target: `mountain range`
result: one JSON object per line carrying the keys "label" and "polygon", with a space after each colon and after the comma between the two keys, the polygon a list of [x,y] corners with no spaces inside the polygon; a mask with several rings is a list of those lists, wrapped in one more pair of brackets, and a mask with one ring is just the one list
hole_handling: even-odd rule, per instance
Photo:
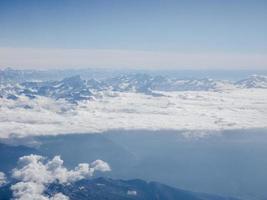
{"label": "mountain range", "polygon": [[[65,185],[54,183],[49,185],[46,190],[44,194],[47,196],[52,196],[57,193],[61,193],[69,197],[70,200],[137,200],[237,200],[239,199],[228,197],[224,197],[220,196],[194,192],[179,189],[172,187],[156,182],[147,182],[139,179],[129,180],[118,180],[107,178],[100,177],[100,178],[91,179],[87,179],[81,180],[77,182]],[[8,200],[12,199],[12,192],[10,189],[11,184],[8,184],[0,188],[0,200]]]}
{"label": "mountain range", "polygon": [[109,78],[98,80],[94,79],[84,80],[78,75],[54,81],[31,81],[11,83],[9,82],[3,82],[0,87],[0,98],[4,98],[16,100],[20,96],[26,96],[30,98],[34,98],[38,96],[43,96],[52,98],[57,100],[62,99],[72,103],[76,103],[82,100],[92,100],[102,95],[104,91],[123,92],[134,92],[157,96],[162,95],[158,92],[171,91],[221,91],[229,89],[260,88],[267,89],[267,76],[253,75],[247,78],[235,82],[224,80],[216,80],[208,78],[198,79],[181,79],[171,78],[164,76],[153,76],[145,74],[129,74],[127,75],[121,75]]}

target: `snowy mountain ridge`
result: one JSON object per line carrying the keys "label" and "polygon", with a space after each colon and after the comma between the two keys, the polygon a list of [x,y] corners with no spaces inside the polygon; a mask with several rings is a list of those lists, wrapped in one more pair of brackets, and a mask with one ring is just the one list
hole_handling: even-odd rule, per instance
{"label": "snowy mountain ridge", "polygon": [[50,97],[57,100],[62,99],[72,103],[76,103],[83,100],[90,100],[95,99],[98,95],[97,93],[105,91],[126,92],[130,92],[141,93],[149,95],[156,95],[158,94],[152,91],[161,91],[165,92],[178,91],[221,91],[229,89],[243,89],[256,88],[267,89],[267,76],[253,75],[245,79],[235,82],[224,80],[214,80],[209,78],[197,79],[180,79],[170,78],[163,76],[152,76],[145,74],[131,74],[129,75],[122,75],[102,80],[88,79],[90,80],[83,80],[78,75],[70,77],[57,81],[33,81],[11,84],[9,83],[1,84],[0,91],[0,98],[6,98],[15,100],[21,96],[25,96],[30,98],[34,98],[40,96]]}

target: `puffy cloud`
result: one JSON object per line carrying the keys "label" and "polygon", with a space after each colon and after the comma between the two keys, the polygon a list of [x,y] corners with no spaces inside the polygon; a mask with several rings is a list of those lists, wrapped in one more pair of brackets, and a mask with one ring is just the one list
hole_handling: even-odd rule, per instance
{"label": "puffy cloud", "polygon": [[50,197],[45,196],[42,194],[44,190],[44,186],[30,182],[24,183],[26,182],[20,182],[15,185],[14,185],[10,188],[13,190],[14,198],[16,200],[57,200],[69,200],[69,197],[61,193],[57,193],[54,195]]}
{"label": "puffy cloud", "polygon": [[0,172],[0,187],[6,183],[6,177],[4,173],[2,172]]}
{"label": "puffy cloud", "polygon": [[45,189],[45,187],[43,184],[29,181],[30,182],[19,182],[14,185],[11,186],[11,190],[13,191],[13,196],[15,200],[27,200],[31,199],[38,200],[49,200],[49,197],[43,196],[42,194]]}
{"label": "puffy cloud", "polygon": [[134,196],[138,195],[137,194],[137,191],[133,190],[128,190],[127,193],[127,195]]}
{"label": "puffy cloud", "polygon": [[[15,135],[20,137],[32,135],[51,135],[71,133],[92,133],[101,132],[113,129],[135,129],[158,130],[170,129],[175,130],[186,130],[187,133],[191,133],[196,130],[196,134],[201,130],[211,133],[227,129],[260,128],[266,128],[267,114],[267,96],[266,89],[230,89],[219,92],[211,91],[195,91],[163,92],[164,96],[158,97],[154,97],[138,93],[118,93],[114,96],[104,94],[103,98],[88,102],[81,102],[77,105],[72,105],[63,101],[56,101],[48,98],[42,97],[30,100],[25,97],[15,100],[0,99],[0,138],[7,138]],[[26,105],[30,105],[31,109],[25,109]]]}
{"label": "puffy cloud", "polygon": [[94,170],[102,171],[106,172],[104,171],[110,171],[110,169],[109,165],[105,162],[101,160],[97,160],[93,162],[92,161],[91,165]]}
{"label": "puffy cloud", "polygon": [[69,198],[61,193],[59,193],[55,194],[52,198],[51,196],[50,200],[69,200]]}
{"label": "puffy cloud", "polygon": [[37,155],[31,155],[27,156],[24,156],[20,158],[18,163],[19,167],[12,170],[12,177],[20,181],[10,187],[13,191],[13,195],[16,200],[26,200],[30,199],[39,200],[66,200],[69,198],[64,195],[60,193],[56,194],[51,197],[44,196],[43,193],[45,190],[47,185],[53,183],[67,184],[73,182],[86,178],[91,177],[95,171],[100,171],[105,172],[111,170],[108,164],[101,160],[96,160],[90,164],[86,163],[82,163],[77,166],[74,170],[69,170],[63,166],[64,162],[59,156],[55,156],[52,160],[48,160],[41,156]]}

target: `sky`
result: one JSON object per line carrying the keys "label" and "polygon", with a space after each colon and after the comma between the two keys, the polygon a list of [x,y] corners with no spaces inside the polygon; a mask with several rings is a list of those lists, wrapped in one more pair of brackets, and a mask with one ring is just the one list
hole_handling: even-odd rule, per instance
{"label": "sky", "polygon": [[156,0],[44,0],[0,0],[0,68],[10,67],[25,68],[76,68],[93,67],[144,68],[205,69],[267,69],[267,0],[261,0]]}

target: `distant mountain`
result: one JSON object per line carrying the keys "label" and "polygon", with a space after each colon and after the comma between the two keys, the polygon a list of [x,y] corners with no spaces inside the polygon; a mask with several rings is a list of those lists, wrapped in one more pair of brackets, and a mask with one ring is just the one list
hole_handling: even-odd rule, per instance
{"label": "distant mountain", "polygon": [[255,75],[250,76],[249,78],[241,80],[235,83],[238,87],[247,88],[265,88],[266,90],[267,86],[267,76]]}
{"label": "distant mountain", "polygon": [[115,91],[119,91],[122,92],[126,91],[137,92],[142,92],[147,93],[151,88],[151,82],[152,78],[149,75],[145,74],[134,74],[132,75],[123,75],[112,78],[105,81],[105,84],[110,86],[111,89]]}
{"label": "distant mountain", "polygon": [[163,91],[205,91],[215,89],[217,89],[218,85],[227,82],[223,81],[216,81],[212,79],[180,79],[170,78],[162,76],[150,76],[146,74],[133,74],[129,75],[124,75],[107,80],[106,84],[111,86],[115,91],[128,91],[137,92],[148,93],[154,90]]}
{"label": "distant mountain", "polygon": [[80,76],[73,76],[73,77],[62,79],[64,80],[58,81],[49,82],[41,83],[23,83],[22,86],[24,86],[24,91],[23,89],[22,94],[24,94],[28,96],[33,96],[38,95],[42,96],[51,97],[55,99],[64,99],[71,102],[75,102],[77,101],[90,99],[93,95],[92,91],[88,88],[85,81],[80,78]]}
{"label": "distant mountain", "polygon": [[93,98],[95,90],[100,90],[101,88],[97,81],[91,80],[87,82],[87,81],[81,79],[80,76],[75,76],[67,78],[60,81],[40,82],[25,82],[20,84],[10,85],[5,86],[7,87],[0,88],[0,97],[4,97],[15,100],[21,95],[26,96],[30,98],[34,98],[37,96],[42,96],[49,97],[53,98],[57,100],[60,99],[64,99],[72,103],[77,102],[81,100],[89,100]]}
{"label": "distant mountain", "polygon": [[20,96],[26,96],[30,98],[34,98],[37,96],[43,96],[52,98],[57,100],[60,99],[64,99],[69,102],[74,103],[84,100],[91,100],[99,97],[98,92],[106,91],[127,92],[134,92],[157,96],[162,96],[158,91],[222,91],[226,89],[243,88],[267,88],[267,77],[265,76],[254,75],[246,79],[241,80],[234,83],[229,81],[215,80],[207,78],[201,79],[183,79],[171,78],[163,76],[151,76],[147,74],[129,74],[127,75],[122,75],[100,80],[91,79],[83,81],[79,75],[72,76],[59,81],[29,81],[20,83],[20,80],[16,83],[9,83],[1,84],[0,89],[0,98],[4,98],[16,100]]}
{"label": "distant mountain", "polygon": [[79,75],[84,79],[86,80],[94,78],[99,79],[104,79],[114,77],[126,72],[125,70],[107,69],[89,69],[91,68],[85,69],[57,69],[48,70],[50,69],[44,70],[23,70],[15,69],[8,67],[10,68],[0,69],[0,84],[9,83],[21,83],[25,82],[42,81],[56,81],[66,78],[64,77],[69,77]]}
{"label": "distant mountain", "polygon": [[204,79],[190,79],[186,80],[180,79],[176,79],[170,80],[172,79],[167,79],[161,78],[162,82],[158,83],[160,82],[156,81],[160,78],[158,76],[153,82],[152,86],[153,90],[168,91],[206,91],[219,89],[220,85],[225,84],[227,83],[222,81],[218,81],[211,79],[206,78]]}
{"label": "distant mountain", "polygon": [[[125,181],[123,180],[117,180],[106,178],[98,178],[94,179],[88,179],[79,181],[71,184],[64,185],[56,184],[49,185],[44,195],[51,196],[58,192],[62,193],[70,198],[70,200],[136,200],[238,200],[230,197],[224,197],[213,195],[198,193],[179,189],[155,182],[148,182],[138,179]],[[12,198],[12,194],[9,189],[10,185],[0,188],[0,200],[9,200]]]}
{"label": "distant mountain", "polygon": [[59,71],[37,70],[20,70],[9,68],[5,68],[7,69],[0,70],[0,84],[9,83],[19,83],[31,81],[39,81],[56,80],[61,79],[65,76],[61,76],[64,74],[68,76],[70,76],[70,74]]}
{"label": "distant mountain", "polygon": [[9,83],[18,83],[26,80],[26,76],[32,76],[33,72],[34,71],[26,70],[16,70],[9,68],[7,68],[3,70],[0,69],[0,84]]}

